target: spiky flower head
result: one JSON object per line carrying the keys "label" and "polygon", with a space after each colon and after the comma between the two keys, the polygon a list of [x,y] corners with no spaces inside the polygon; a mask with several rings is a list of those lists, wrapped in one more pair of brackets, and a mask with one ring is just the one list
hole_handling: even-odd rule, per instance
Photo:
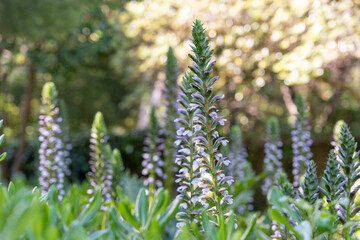
{"label": "spiky flower head", "polygon": [[194,107],[192,94],[194,90],[191,85],[193,75],[186,72],[180,87],[179,102],[180,106],[178,110],[179,118],[175,120],[178,122],[177,139],[175,144],[179,146],[175,161],[179,168],[176,181],[174,181],[180,185],[177,190],[179,194],[177,198],[181,200],[179,211],[177,215],[178,220],[177,227],[180,228],[193,222],[200,223],[200,218],[202,209],[202,205],[200,203],[201,190],[199,186],[200,178],[199,164],[198,160],[201,160],[196,151],[196,146],[194,139],[197,133],[194,128],[195,124],[194,119],[199,112],[198,108]]}
{"label": "spiky flower head", "polygon": [[111,158],[111,149],[108,143],[108,137],[107,130],[103,116],[101,112],[97,112],[94,119],[91,130],[90,145],[90,158],[91,156],[90,165],[91,171],[90,169],[89,176],[92,189],[88,189],[88,193],[93,194],[96,190],[101,189],[102,196],[106,204],[111,202],[112,181],[113,171],[112,167]]}
{"label": "spiky flower head", "polygon": [[148,186],[148,192],[152,197],[156,190],[156,189],[163,186],[163,180],[166,176],[163,171],[163,168],[165,164],[161,157],[161,151],[159,150],[160,140],[158,135],[159,133],[159,127],[156,116],[155,112],[155,108],[156,107],[152,106],[150,116],[150,122],[148,130],[148,134],[144,141],[143,156],[143,160],[142,164],[143,168],[142,173],[146,178],[143,185]]}
{"label": "spiky flower head", "polygon": [[333,141],[331,143],[332,147],[333,145],[335,149],[335,153],[338,153],[338,147],[340,143],[340,139],[341,131],[342,127],[345,122],[342,120],[338,120],[340,121],[337,121],[334,127],[333,132]]}
{"label": "spiky flower head", "polygon": [[[343,195],[343,186],[345,183],[343,175],[339,168],[339,164],[337,160],[336,154],[334,150],[331,150],[329,154],[328,159],[324,173],[324,175],[322,179],[324,183],[324,188],[320,187],[319,188],[321,192],[326,198],[327,202],[331,202],[338,201]],[[335,208],[333,207],[330,209],[334,212],[335,212]]]}
{"label": "spiky flower head", "polygon": [[296,103],[298,114],[297,112],[296,120],[292,128],[293,128],[291,133],[292,135],[293,160],[293,170],[294,182],[293,182],[295,189],[299,187],[300,181],[300,177],[304,174],[312,156],[313,156],[310,148],[312,144],[312,141],[310,133],[311,128],[308,121],[306,114],[308,110],[307,111],[306,103],[301,94],[299,92],[296,96],[295,103]]}
{"label": "spiky flower head", "polygon": [[113,174],[113,195],[115,195],[117,186],[121,185],[121,178],[123,174],[125,168],[123,162],[120,151],[116,148],[112,151],[111,160],[112,158]]}
{"label": "spiky flower head", "polygon": [[[350,222],[359,210],[358,205],[355,201],[355,198],[359,189],[360,189],[360,185],[355,182],[360,179],[359,168],[359,152],[357,152],[357,144],[354,139],[347,124],[345,122],[342,126],[340,138],[339,154],[338,156],[340,160],[338,162],[342,171],[344,179],[344,193],[342,197],[347,198],[347,201],[340,201],[339,211],[340,213],[340,219],[345,223]],[[354,232],[355,228],[351,228],[347,227],[343,232],[345,239],[349,239]]]}
{"label": "spiky flower head", "polygon": [[313,205],[316,201],[318,199],[319,191],[319,184],[317,175],[315,161],[311,160],[307,169],[304,182],[302,184],[302,192],[300,192],[300,197],[308,202]]}
{"label": "spiky flower head", "polygon": [[[248,177],[255,176],[251,163],[247,160],[248,154],[245,145],[243,141],[243,135],[241,129],[239,125],[235,125],[231,127],[230,135],[230,139],[229,147],[226,146],[221,149],[229,150],[228,157],[231,161],[228,170],[229,175],[233,177],[235,181],[240,181],[245,179]],[[237,210],[240,214],[244,214],[247,210],[252,210],[253,208],[252,202],[254,197],[250,196],[245,203],[240,205]],[[226,154],[226,151],[222,151],[223,154]]]}
{"label": "spiky flower head", "polygon": [[262,187],[262,191],[265,196],[269,189],[275,182],[280,176],[281,173],[283,172],[281,158],[282,160],[282,152],[281,148],[282,146],[282,142],[280,138],[280,134],[279,125],[277,118],[273,117],[269,119],[267,130],[267,139],[265,145],[264,171],[267,174],[264,180]]}
{"label": "spiky flower head", "polygon": [[243,137],[242,132],[240,126],[236,125],[235,125],[231,127],[230,135],[229,158],[231,161],[229,169],[229,174],[234,177],[234,180],[239,180],[244,178],[246,173],[246,167],[248,154],[243,141]]}
{"label": "spiky flower head", "polygon": [[176,137],[176,124],[175,120],[177,116],[177,107],[178,85],[177,87],[178,70],[177,61],[172,48],[170,46],[167,54],[166,73],[165,87],[164,94],[166,110],[164,131],[165,137],[165,147],[164,151],[165,171],[167,177],[164,183],[166,189],[167,189],[171,192],[173,187],[174,179],[174,174],[177,170],[174,161],[176,154],[176,148],[174,144]]}
{"label": "spiky flower head", "polygon": [[64,156],[64,170],[63,170],[66,176],[70,176],[71,174],[70,166],[71,162],[70,153],[72,146],[70,142],[70,134],[67,109],[64,100],[61,99],[59,102],[59,106],[60,114],[62,120],[60,126],[61,124],[62,134],[62,140],[64,144],[63,148]]}
{"label": "spiky flower head", "polygon": [[40,173],[39,182],[43,193],[47,193],[53,184],[58,189],[58,194],[60,201],[65,193],[64,188],[64,181],[65,175],[64,171],[65,167],[64,157],[64,145],[61,134],[62,134],[61,126],[62,119],[59,115],[58,94],[54,83],[48,82],[43,86],[42,93],[42,103],[40,111],[39,122],[40,127],[39,130],[39,142],[40,140],[39,157],[40,161],[39,168]]}
{"label": "spiky flower head", "polygon": [[233,183],[233,178],[224,174],[223,165],[228,166],[230,162],[220,151],[221,146],[229,143],[224,137],[220,137],[219,130],[219,126],[224,125],[226,119],[218,114],[218,110],[216,106],[218,101],[223,98],[223,95],[214,95],[213,90],[213,86],[218,77],[211,77],[215,61],[211,62],[211,52],[209,42],[202,24],[198,19],[193,23],[192,36],[192,46],[193,54],[188,55],[193,61],[193,65],[189,67],[193,75],[191,85],[196,92],[191,95],[194,99],[193,107],[199,109],[199,113],[195,116],[194,121],[195,122],[194,129],[197,135],[194,139],[196,145],[196,149],[199,156],[201,179],[200,186],[202,189],[202,194],[199,198],[205,209],[210,212],[219,219],[223,212],[225,205],[233,203],[232,195],[229,195],[228,186]]}

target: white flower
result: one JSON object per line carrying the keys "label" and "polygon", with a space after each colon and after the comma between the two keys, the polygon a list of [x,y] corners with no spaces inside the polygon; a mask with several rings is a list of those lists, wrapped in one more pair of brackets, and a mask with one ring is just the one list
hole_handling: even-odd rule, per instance
{"label": "white flower", "polygon": [[181,165],[182,161],[181,162],[181,158],[177,158],[176,157],[175,162],[177,165]]}
{"label": "white flower", "polygon": [[210,192],[210,189],[208,188],[204,188],[203,190],[202,188],[202,192],[205,196],[206,195]]}
{"label": "white flower", "polygon": [[218,138],[219,136],[219,135],[218,131],[214,131],[212,134],[212,135],[214,138]]}
{"label": "white flower", "polygon": [[191,137],[192,136],[192,132],[190,130],[186,130],[183,132],[183,136],[189,135],[187,136]]}
{"label": "white flower", "polygon": [[231,160],[225,160],[224,163],[225,166],[229,166],[231,162],[229,161]]}
{"label": "white flower", "polygon": [[219,181],[225,177],[225,174],[222,173],[217,176],[217,180]]}
{"label": "white flower", "polygon": [[198,108],[198,104],[190,103],[192,104],[189,104],[188,110],[191,111],[197,108]]}
{"label": "white flower", "polygon": [[199,124],[196,125],[193,127],[195,132],[196,132],[200,131],[202,127],[200,126],[202,125],[197,125]]}
{"label": "white flower", "polygon": [[215,112],[211,112],[209,115],[210,117],[214,119],[217,118],[217,113]]}
{"label": "white flower", "polygon": [[183,202],[185,203],[181,203],[179,206],[184,209],[187,209],[187,203]]}
{"label": "white flower", "polygon": [[176,225],[177,228],[181,228],[185,226],[186,224],[183,222],[178,222]]}
{"label": "white flower", "polygon": [[188,168],[184,168],[186,167],[182,168],[179,170],[179,173],[188,173]]}
{"label": "white flower", "polygon": [[179,128],[176,132],[178,136],[179,134],[179,136],[183,135],[183,133],[185,129],[186,128],[183,127]]}
{"label": "white flower", "polygon": [[195,203],[198,202],[200,198],[197,196],[195,196],[191,198],[191,202]]}
{"label": "white flower", "polygon": [[176,140],[174,144],[177,146],[179,146],[180,145],[182,141],[180,140]]}
{"label": "white flower", "polygon": [[223,146],[226,146],[229,141],[227,140],[222,140],[221,143]]}
{"label": "white flower", "polygon": [[225,121],[228,121],[224,118],[219,120],[219,124],[223,126],[225,123]]}
{"label": "white flower", "polygon": [[219,153],[215,155],[216,160],[219,160],[223,157],[221,153]]}
{"label": "white flower", "polygon": [[181,152],[185,154],[190,155],[191,151],[190,153],[190,149],[186,148],[182,148],[184,149],[180,149],[179,152]]}

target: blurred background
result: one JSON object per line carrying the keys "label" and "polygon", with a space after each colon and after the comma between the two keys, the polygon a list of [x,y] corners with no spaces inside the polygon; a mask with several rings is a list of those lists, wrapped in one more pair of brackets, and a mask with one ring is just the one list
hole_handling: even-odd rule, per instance
{"label": "blurred background", "polygon": [[0,119],[5,119],[6,143],[0,151],[8,151],[8,157],[1,165],[1,178],[6,181],[18,174],[23,174],[30,180],[36,181],[37,169],[37,121],[39,113],[41,86],[48,81],[53,81],[57,86],[60,96],[67,105],[71,132],[73,181],[81,181],[88,170],[88,142],[90,125],[96,112],[102,111],[111,134],[110,140],[113,147],[119,147],[122,152],[125,165],[134,173],[140,173],[142,145],[151,103],[162,108],[161,94],[165,77],[164,68],[168,47],[172,46],[178,59],[180,72],[179,83],[190,62],[187,55],[190,51],[191,25],[196,18],[204,22],[216,60],[215,71],[220,77],[216,85],[216,92],[226,94],[220,107],[229,121],[222,131],[228,135],[230,124],[241,124],[250,159],[256,171],[261,172],[267,120],[272,116],[279,117],[284,147],[284,167],[291,167],[291,151],[290,132],[296,110],[293,100],[296,92],[301,92],[308,102],[314,142],[312,150],[321,172],[324,167],[336,121],[342,119],[349,123],[355,136],[360,137],[360,1],[352,0],[325,1],[315,0],[226,0],[199,0],[195,1],[177,0],[128,1],[104,0],[2,0],[0,4]]}

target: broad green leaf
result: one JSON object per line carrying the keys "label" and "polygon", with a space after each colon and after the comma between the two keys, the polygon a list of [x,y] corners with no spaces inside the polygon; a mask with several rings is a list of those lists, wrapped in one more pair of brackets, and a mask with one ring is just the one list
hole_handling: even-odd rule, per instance
{"label": "broad green leaf", "polygon": [[180,201],[177,199],[175,199],[157,218],[159,223],[160,229],[164,229],[166,223],[173,217],[174,217],[177,212],[179,205]]}
{"label": "broad green leaf", "polygon": [[128,222],[135,228],[139,230],[140,228],[140,224],[134,217],[131,213],[131,212],[128,206],[125,202],[123,202],[123,201],[119,203],[119,209],[122,217]]}
{"label": "broad green leaf", "polygon": [[7,154],[6,152],[5,152],[1,154],[0,157],[0,162],[6,158]]}
{"label": "broad green leaf", "polygon": [[102,200],[101,197],[101,192],[99,191],[98,190],[95,194],[95,196],[88,207],[81,213],[79,217],[79,221],[81,225],[85,224],[99,212]]}
{"label": "broad green leaf", "polygon": [[257,219],[256,215],[252,215],[254,216],[252,217],[249,224],[246,229],[241,238],[241,240],[245,240],[248,239],[251,234],[254,227]]}
{"label": "broad green leaf", "polygon": [[146,223],[147,217],[147,213],[148,203],[145,191],[145,189],[141,189],[138,194],[135,205],[135,215],[138,220],[139,221],[141,226],[144,226]]}
{"label": "broad green leaf", "polygon": [[99,230],[93,233],[88,236],[88,240],[94,240],[98,239],[102,236],[108,233],[109,231],[109,229],[102,229],[104,230]]}

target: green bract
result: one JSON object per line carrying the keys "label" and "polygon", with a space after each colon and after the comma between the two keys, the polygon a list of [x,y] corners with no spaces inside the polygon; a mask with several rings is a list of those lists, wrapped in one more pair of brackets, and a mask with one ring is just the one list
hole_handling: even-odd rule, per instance
{"label": "green bract", "polygon": [[301,184],[302,192],[299,193],[300,197],[308,202],[313,205],[316,201],[318,199],[319,189],[319,183],[316,171],[316,166],[313,160],[311,160],[305,175],[304,182]]}
{"label": "green bract", "polygon": [[92,188],[87,191],[91,194],[100,189],[105,203],[109,204],[111,201],[112,181],[113,175],[113,168],[112,164],[111,147],[107,144],[108,139],[106,126],[101,112],[97,112],[92,125],[90,143],[91,154],[90,152],[91,162],[90,160],[91,171],[89,172],[89,176]]}

